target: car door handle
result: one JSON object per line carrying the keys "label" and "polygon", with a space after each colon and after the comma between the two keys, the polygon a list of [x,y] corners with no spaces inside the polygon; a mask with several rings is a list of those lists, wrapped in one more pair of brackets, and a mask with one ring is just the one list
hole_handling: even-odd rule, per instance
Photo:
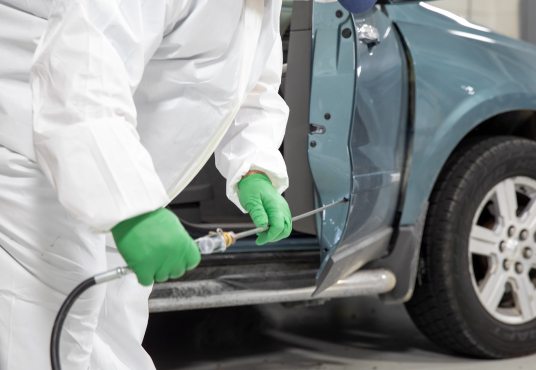
{"label": "car door handle", "polygon": [[378,30],[376,27],[366,24],[365,24],[360,27],[357,29],[358,38],[360,41],[368,45],[372,46],[380,43],[380,35]]}

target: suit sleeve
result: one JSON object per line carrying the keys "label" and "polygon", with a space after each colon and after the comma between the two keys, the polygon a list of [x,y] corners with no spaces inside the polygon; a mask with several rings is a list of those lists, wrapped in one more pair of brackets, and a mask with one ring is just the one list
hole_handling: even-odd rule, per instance
{"label": "suit sleeve", "polygon": [[[73,217],[87,224],[95,231],[107,231],[121,221],[156,209],[167,204],[169,199],[147,151],[141,144],[136,129],[136,110],[132,96],[142,76],[145,63],[161,38],[159,32],[145,29],[150,22],[144,21],[144,14],[158,14],[158,5],[145,10],[143,1],[122,2],[98,0],[59,0],[54,3],[47,26],[35,53],[30,78],[33,96],[34,126],[34,146],[38,163],[56,191],[60,202]],[[146,36],[149,31],[155,33],[150,37]]]}
{"label": "suit sleeve", "polygon": [[227,180],[227,196],[232,201],[245,213],[238,200],[238,183],[249,170],[257,170],[265,172],[271,180],[275,188],[281,193],[288,188],[289,182],[285,162],[279,150],[284,137],[289,112],[289,108],[278,93],[281,81],[282,67],[282,49],[280,36],[278,37],[256,85],[248,94],[235,119],[215,153],[216,165],[219,170]]}

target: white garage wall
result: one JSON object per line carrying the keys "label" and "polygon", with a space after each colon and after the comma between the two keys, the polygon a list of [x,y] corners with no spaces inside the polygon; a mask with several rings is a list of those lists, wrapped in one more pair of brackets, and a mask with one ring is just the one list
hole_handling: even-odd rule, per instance
{"label": "white garage wall", "polygon": [[519,15],[519,8],[520,0],[440,0],[430,2],[429,4],[451,12],[463,17],[471,21],[489,28],[499,33],[515,38],[519,38],[520,34]]}

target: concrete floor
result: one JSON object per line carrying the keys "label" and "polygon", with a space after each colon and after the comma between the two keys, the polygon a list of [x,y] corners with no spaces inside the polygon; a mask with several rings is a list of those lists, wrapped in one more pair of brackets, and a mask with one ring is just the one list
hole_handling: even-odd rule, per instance
{"label": "concrete floor", "polygon": [[436,346],[419,333],[410,320],[403,306],[384,306],[374,296],[330,301],[323,305],[314,307],[284,307],[279,305],[256,306],[155,314],[151,315],[144,345],[153,358],[158,370],[186,369],[191,370],[228,369],[246,370],[257,369],[302,369],[328,370],[361,369],[376,370],[409,369],[503,370],[536,369],[536,356],[511,360],[487,361],[464,358],[447,352]]}

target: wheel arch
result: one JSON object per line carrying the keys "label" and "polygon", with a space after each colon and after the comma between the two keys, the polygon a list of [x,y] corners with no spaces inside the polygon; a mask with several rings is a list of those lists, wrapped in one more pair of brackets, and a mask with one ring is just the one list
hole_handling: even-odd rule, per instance
{"label": "wheel arch", "polygon": [[[420,163],[416,169],[413,162],[410,170],[409,185],[407,189],[401,221],[401,225],[414,225],[412,209],[420,211],[425,207],[441,172],[451,156],[457,149],[468,141],[480,136],[490,137],[495,136],[517,136],[536,141],[536,104],[529,108],[512,108],[506,107],[501,109],[498,101],[504,101],[504,96],[497,95],[495,99],[491,99],[487,102],[474,107],[455,122],[448,123],[448,119],[441,125],[440,130],[431,140],[425,152],[419,155],[425,158],[434,158],[433,163],[428,163],[425,169]],[[487,118],[475,121],[472,112],[491,111],[495,111]],[[423,177],[428,179],[423,182]],[[422,183],[416,185],[418,181]]]}
{"label": "wheel arch", "polygon": [[[394,262],[386,259],[370,267],[383,267],[387,266],[394,270],[398,268],[397,279],[401,279],[405,282],[409,277],[409,283],[406,295],[401,294],[393,299],[393,294],[382,295],[382,300],[390,302],[400,302],[409,300],[412,295],[418,268],[417,261],[420,251],[421,238],[427,216],[427,212],[432,192],[442,172],[450,157],[469,141],[482,137],[514,136],[521,137],[536,141],[536,107],[532,109],[522,109],[506,110],[491,116],[483,121],[472,126],[465,125],[463,120],[458,121],[454,126],[460,126],[453,132],[463,132],[457,141],[446,140],[443,144],[451,143],[449,149],[445,150],[441,160],[441,164],[436,167],[433,176],[433,180],[428,184],[427,194],[419,193],[421,203],[419,217],[416,222],[408,224],[401,224],[399,233],[408,235],[396,240],[403,245],[393,247],[394,252],[400,249],[399,254],[409,257],[408,255],[414,256],[415,263],[408,263],[404,266],[400,265],[401,258],[393,252]],[[441,145],[430,146],[441,152]],[[412,201],[406,197],[405,201]]]}
{"label": "wheel arch", "polygon": [[485,120],[469,131],[462,141],[479,136],[514,136],[523,137],[531,140],[536,141],[536,109],[519,109],[498,114]]}

